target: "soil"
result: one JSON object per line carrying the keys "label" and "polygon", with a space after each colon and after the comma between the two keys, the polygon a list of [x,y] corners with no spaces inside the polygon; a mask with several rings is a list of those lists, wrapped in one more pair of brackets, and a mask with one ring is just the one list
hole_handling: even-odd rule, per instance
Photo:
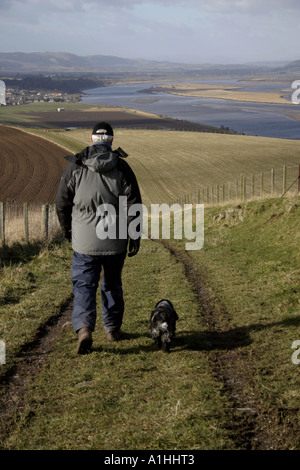
{"label": "soil", "polygon": [[[67,163],[64,157],[68,154],[67,150],[49,141],[16,128],[0,125],[0,139],[1,143],[0,162],[1,173],[0,178],[0,202],[15,204],[27,202],[33,204],[54,204],[58,185],[63,170]],[[95,123],[100,119],[104,119],[114,127],[158,129],[175,129],[193,131],[206,131],[214,129],[198,124],[185,121],[166,119],[118,110],[107,110],[102,114],[98,111],[81,112],[77,111],[31,113],[40,127],[44,125],[49,127],[62,129],[75,127],[92,129]],[[32,122],[28,125],[33,126]]]}
{"label": "soil", "polygon": [[1,171],[0,178],[0,202],[13,203],[51,204],[55,203],[55,199],[58,185],[63,170],[67,163],[64,157],[68,152],[63,148],[48,141],[15,128],[0,126],[0,139],[1,143],[0,164]]}
{"label": "soil", "polygon": [[5,386],[5,394],[0,396],[0,450],[4,450],[2,442],[13,430],[24,411],[25,402],[24,401],[25,394],[29,385],[39,373],[42,367],[46,362],[54,342],[58,339],[65,325],[69,324],[71,320],[72,308],[72,301],[62,306],[58,314],[51,317],[43,324],[37,330],[35,339],[24,346],[18,356],[14,365],[4,375],[0,376],[0,386]]}

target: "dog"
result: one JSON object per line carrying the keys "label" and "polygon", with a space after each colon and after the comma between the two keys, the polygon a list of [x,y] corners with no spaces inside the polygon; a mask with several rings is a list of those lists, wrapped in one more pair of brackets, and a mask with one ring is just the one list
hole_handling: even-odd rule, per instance
{"label": "dog", "polygon": [[165,299],[161,299],[156,305],[154,310],[151,312],[150,321],[149,336],[154,340],[156,347],[160,349],[162,348],[164,352],[170,352],[170,348],[172,340],[175,335],[176,326],[176,322],[179,318],[172,304],[169,300]]}

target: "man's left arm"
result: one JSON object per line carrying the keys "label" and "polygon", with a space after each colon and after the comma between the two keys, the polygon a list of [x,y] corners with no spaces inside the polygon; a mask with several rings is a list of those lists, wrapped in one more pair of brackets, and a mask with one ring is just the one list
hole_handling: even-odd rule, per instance
{"label": "man's left arm", "polygon": [[[138,183],[135,175],[133,171],[129,165],[124,160],[120,159],[119,162],[119,169],[121,170],[123,177],[123,186],[122,190],[123,194],[127,196],[127,222],[128,226],[135,219],[141,215],[139,213],[135,215],[129,216],[128,212],[131,206],[138,204],[142,205],[142,200],[140,191]],[[131,257],[137,254],[139,250],[140,246],[140,242],[141,236],[135,239],[133,238],[129,238],[129,249],[128,256]]]}
{"label": "man's left arm", "polygon": [[68,165],[68,167],[64,171],[61,178],[58,188],[56,199],[56,210],[59,222],[62,230],[66,239],[71,240],[72,214],[73,201],[74,195],[71,189],[70,181],[72,174],[72,165]]}

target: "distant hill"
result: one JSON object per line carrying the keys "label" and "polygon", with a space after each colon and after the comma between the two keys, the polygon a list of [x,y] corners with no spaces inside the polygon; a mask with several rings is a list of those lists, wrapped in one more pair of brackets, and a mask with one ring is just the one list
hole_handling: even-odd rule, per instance
{"label": "distant hill", "polygon": [[292,72],[299,71],[300,73],[300,60],[296,60],[288,64],[283,68],[285,69],[283,70]]}
{"label": "distant hill", "polygon": [[0,71],[24,73],[53,72],[85,72],[112,71],[157,70],[165,70],[176,67],[181,67],[183,65],[166,62],[153,61],[140,59],[129,59],[112,56],[99,55],[81,56],[69,53],[59,52],[27,53],[22,52],[6,53],[0,52]]}
{"label": "distant hill", "polygon": [[[12,73],[66,73],[128,72],[186,72],[186,71],[206,73],[208,74],[229,72],[246,74],[247,73],[264,72],[272,71],[275,65],[270,63],[244,64],[191,64],[161,61],[138,59],[130,59],[113,56],[100,55],[80,56],[75,54],[64,52],[35,52],[31,53],[19,52],[8,53],[6,52],[0,52],[0,74],[5,72]],[[289,67],[284,63],[278,63],[276,68],[280,69],[284,66]]]}

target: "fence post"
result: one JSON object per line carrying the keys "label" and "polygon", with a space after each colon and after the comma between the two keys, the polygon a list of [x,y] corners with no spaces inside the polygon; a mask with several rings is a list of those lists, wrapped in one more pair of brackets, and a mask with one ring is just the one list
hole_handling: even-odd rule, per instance
{"label": "fence post", "polygon": [[298,176],[298,193],[300,193],[300,165],[299,163]]}
{"label": "fence post", "polygon": [[0,204],[0,237],[3,244],[4,246],[5,242],[5,215],[4,204],[2,201]]}
{"label": "fence post", "polygon": [[283,169],[283,191],[281,192],[285,193],[286,189],[286,183],[287,177],[286,170],[286,166],[284,166]]}
{"label": "fence post", "polygon": [[28,244],[29,240],[29,232],[28,215],[28,203],[23,203],[23,207],[24,225],[24,233],[25,243]]}
{"label": "fence post", "polygon": [[242,202],[245,201],[246,197],[246,176],[245,178],[242,174],[241,177],[241,196],[240,198]]}
{"label": "fence post", "polygon": [[254,174],[252,174],[251,177],[251,199],[255,198],[254,197],[255,191],[255,183]]}
{"label": "fence post", "polygon": [[47,240],[48,236],[48,228],[49,210],[49,206],[47,205],[42,205],[42,217],[41,224],[42,236],[46,238]]}
{"label": "fence post", "polygon": [[263,172],[261,172],[260,177],[260,197],[263,197],[264,193],[264,181]]}
{"label": "fence post", "polygon": [[274,192],[274,169],[271,169],[271,196],[273,196]]}

